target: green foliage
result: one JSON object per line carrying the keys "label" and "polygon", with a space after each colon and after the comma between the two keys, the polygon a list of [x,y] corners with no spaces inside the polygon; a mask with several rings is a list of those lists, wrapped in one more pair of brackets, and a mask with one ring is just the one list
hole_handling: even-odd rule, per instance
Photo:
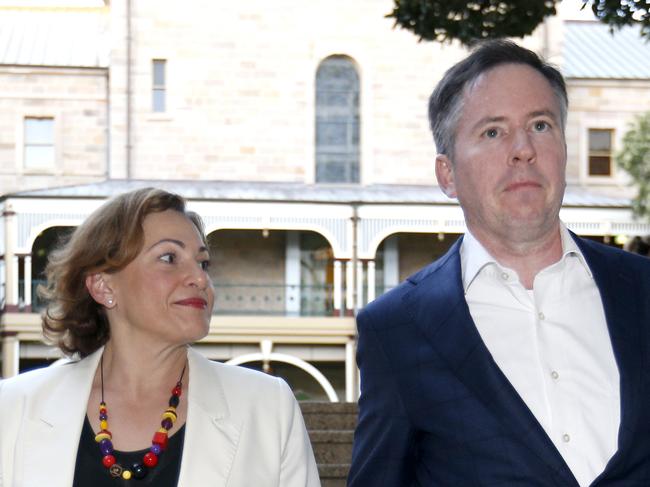
{"label": "green foliage", "polygon": [[[556,13],[555,4],[560,0],[398,0],[394,0],[394,8],[386,17],[395,18],[395,24],[413,32],[422,40],[432,40],[443,42],[460,41],[463,45],[470,46],[479,40],[507,37],[523,37],[529,34],[547,17]],[[650,15],[648,11],[647,0],[583,0],[583,8],[589,4],[598,19],[609,26],[612,31],[625,25],[638,24],[642,25],[642,34],[650,38]]]}
{"label": "green foliage", "polygon": [[395,0],[395,9],[386,17],[393,17],[397,25],[412,31],[419,36],[421,40],[434,40],[443,42],[455,39],[466,45],[470,45],[478,40],[505,37],[522,37],[531,33],[544,18],[556,13],[555,4],[558,0],[479,0],[475,1],[459,0]]}
{"label": "green foliage", "polygon": [[606,24],[610,27],[610,32],[627,25],[639,24],[641,28],[641,35],[650,41],[650,3],[646,0],[583,0],[584,3],[589,3],[594,14],[600,21]]}
{"label": "green foliage", "polygon": [[650,111],[637,117],[635,122],[631,124],[629,129],[623,137],[623,147],[616,157],[616,161],[619,166],[629,173],[638,188],[638,193],[632,204],[634,213],[640,216],[650,217]]}

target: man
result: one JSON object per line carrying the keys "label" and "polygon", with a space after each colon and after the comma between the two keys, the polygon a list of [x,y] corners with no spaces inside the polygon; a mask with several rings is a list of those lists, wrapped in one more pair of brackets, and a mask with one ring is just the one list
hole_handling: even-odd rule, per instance
{"label": "man", "polygon": [[348,485],[352,487],[464,486],[646,486],[650,484],[650,378],[644,371],[650,366],[650,260],[576,237],[560,222],[559,213],[565,187],[567,94],[562,75],[535,54],[508,41],[488,41],[447,72],[430,98],[429,115],[437,148],[436,173],[441,190],[461,203],[468,231],[447,254],[365,308],[358,316],[358,363],[361,370],[360,412]]}

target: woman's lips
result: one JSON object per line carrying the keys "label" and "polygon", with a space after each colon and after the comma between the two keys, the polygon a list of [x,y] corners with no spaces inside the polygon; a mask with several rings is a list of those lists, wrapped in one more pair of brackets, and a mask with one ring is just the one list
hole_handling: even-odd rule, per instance
{"label": "woman's lips", "polygon": [[207,307],[207,301],[201,298],[188,298],[176,302],[176,304],[183,306],[188,306],[201,309],[206,309]]}

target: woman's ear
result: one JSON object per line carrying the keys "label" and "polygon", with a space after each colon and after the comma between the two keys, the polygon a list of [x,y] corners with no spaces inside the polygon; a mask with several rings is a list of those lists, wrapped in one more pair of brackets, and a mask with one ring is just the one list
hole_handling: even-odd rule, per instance
{"label": "woman's ear", "polygon": [[87,289],[92,298],[98,303],[108,308],[113,308],[116,304],[112,288],[110,286],[106,274],[102,273],[94,273],[86,276],[85,283]]}
{"label": "woman's ear", "polygon": [[448,157],[443,154],[438,154],[436,157],[435,171],[439,186],[446,195],[451,198],[456,198],[457,196],[454,180],[454,172],[452,163]]}

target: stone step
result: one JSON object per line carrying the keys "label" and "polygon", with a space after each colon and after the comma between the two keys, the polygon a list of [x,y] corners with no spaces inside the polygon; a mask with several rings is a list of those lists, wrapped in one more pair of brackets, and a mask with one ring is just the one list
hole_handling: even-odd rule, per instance
{"label": "stone step", "polygon": [[300,405],[305,423],[308,430],[353,430],[356,426],[357,420],[358,408],[356,403],[307,402],[301,402]]}
{"label": "stone step", "polygon": [[350,465],[354,431],[357,421],[358,409],[356,403],[306,402],[301,402],[300,405],[311,442],[317,464],[322,487],[345,487]]}
{"label": "stone step", "polygon": [[321,482],[321,487],[345,487],[348,473],[350,468],[350,464],[330,464],[326,465],[320,464],[318,466],[319,475]]}
{"label": "stone step", "polygon": [[353,436],[353,431],[349,430],[310,430],[308,431],[317,464],[349,464],[351,460]]}

